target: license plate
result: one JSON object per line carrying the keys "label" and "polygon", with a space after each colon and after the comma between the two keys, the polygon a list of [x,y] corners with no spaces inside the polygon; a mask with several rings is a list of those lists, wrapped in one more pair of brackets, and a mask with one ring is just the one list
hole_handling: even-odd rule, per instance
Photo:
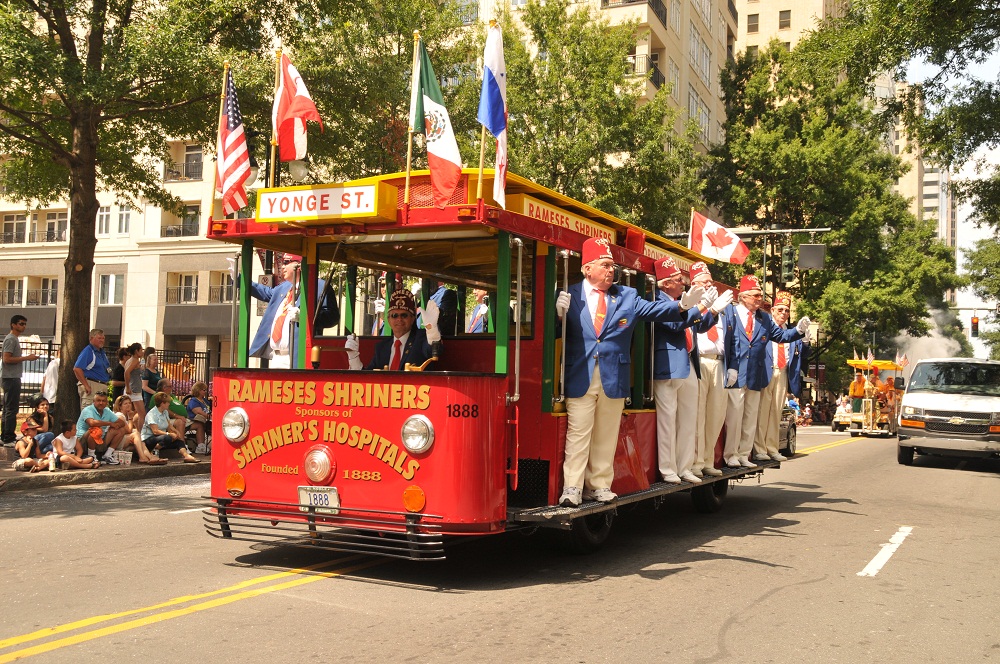
{"label": "license plate", "polygon": [[298,492],[300,507],[300,511],[309,512],[311,506],[316,513],[327,514],[339,514],[340,498],[336,487],[326,487],[298,486]]}

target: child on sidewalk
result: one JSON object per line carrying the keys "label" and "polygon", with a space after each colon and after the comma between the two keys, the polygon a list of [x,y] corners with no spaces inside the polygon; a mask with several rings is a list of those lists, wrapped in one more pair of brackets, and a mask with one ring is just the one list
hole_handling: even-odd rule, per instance
{"label": "child on sidewalk", "polygon": [[97,468],[101,465],[96,458],[88,456],[84,457],[82,446],[76,435],[76,422],[64,419],[61,423],[61,434],[52,441],[54,445],[60,467],[67,468]]}

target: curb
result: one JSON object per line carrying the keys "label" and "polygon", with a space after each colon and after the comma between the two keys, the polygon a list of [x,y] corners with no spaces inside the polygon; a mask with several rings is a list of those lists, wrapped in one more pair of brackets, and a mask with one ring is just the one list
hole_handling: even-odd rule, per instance
{"label": "curb", "polygon": [[39,490],[55,486],[110,482],[125,482],[164,477],[184,476],[210,473],[211,465],[205,458],[201,463],[191,464],[178,461],[159,466],[151,466],[136,464],[125,467],[104,466],[98,469],[82,469],[32,473],[12,470],[9,466],[0,471],[0,493],[23,490]]}

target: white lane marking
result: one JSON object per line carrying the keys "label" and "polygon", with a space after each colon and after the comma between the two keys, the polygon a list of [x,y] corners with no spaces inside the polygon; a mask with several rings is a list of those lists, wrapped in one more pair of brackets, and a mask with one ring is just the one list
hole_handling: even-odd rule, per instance
{"label": "white lane marking", "polygon": [[201,511],[205,508],[199,507],[200,508],[195,508],[173,511],[168,513],[174,515],[200,511]]}
{"label": "white lane marking", "polygon": [[912,532],[913,528],[908,526],[902,526],[890,539],[889,543],[884,545],[880,552],[874,557],[862,571],[857,573],[858,576],[866,577],[874,577],[881,569],[896,551],[908,535]]}

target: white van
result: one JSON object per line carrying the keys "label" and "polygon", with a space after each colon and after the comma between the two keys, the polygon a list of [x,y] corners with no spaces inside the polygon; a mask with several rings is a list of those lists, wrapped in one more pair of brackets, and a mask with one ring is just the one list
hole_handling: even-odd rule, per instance
{"label": "white van", "polygon": [[915,365],[901,402],[898,426],[898,463],[911,465],[915,453],[955,456],[1000,457],[1000,362],[963,358],[921,360]]}

